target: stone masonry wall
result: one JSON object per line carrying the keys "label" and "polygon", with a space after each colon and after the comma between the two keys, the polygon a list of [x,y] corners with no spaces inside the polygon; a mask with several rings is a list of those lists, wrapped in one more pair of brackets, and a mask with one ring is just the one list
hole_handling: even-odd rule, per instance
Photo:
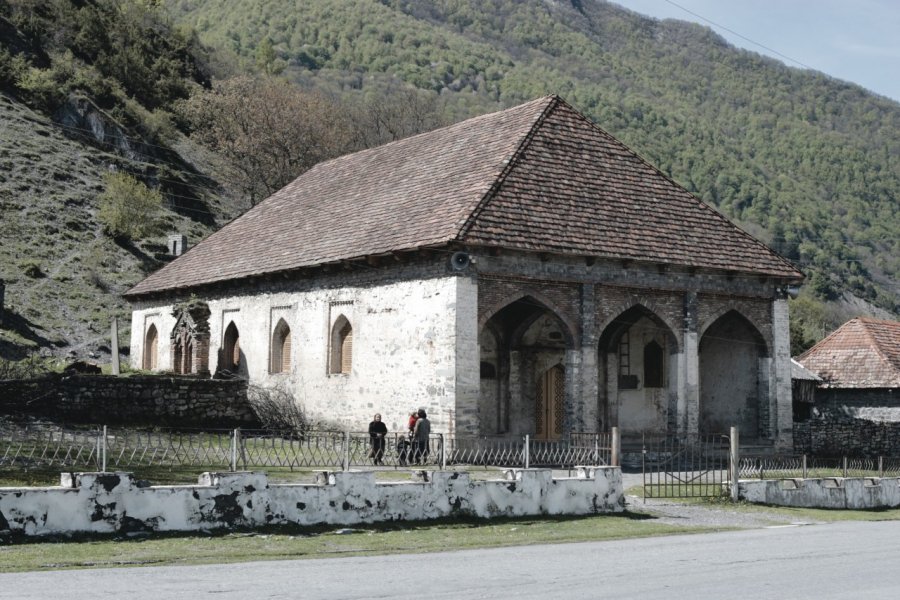
{"label": "stone masonry wall", "polygon": [[847,456],[852,457],[900,457],[900,422],[882,422],[858,418],[843,410],[832,410],[820,408],[817,416],[803,422],[794,422],[793,427],[793,445],[795,453],[833,457]]}
{"label": "stone masonry wall", "polygon": [[212,380],[183,377],[149,376],[121,377],[94,375],[56,376],[24,381],[0,381],[0,413],[42,416],[69,422],[104,424],[151,425],[182,427],[226,427],[259,425],[247,400],[247,382],[239,380]]}
{"label": "stone masonry wall", "polygon": [[536,515],[574,515],[622,512],[625,506],[619,467],[579,467],[577,477],[553,479],[551,470],[508,470],[505,480],[473,481],[466,472],[433,472],[427,481],[420,472],[417,481],[377,483],[373,472],[321,472],[315,485],[270,485],[264,472],[204,473],[196,486],[137,487],[130,473],[87,473],[63,474],[60,488],[0,488],[0,534],[27,536],[81,533],[191,531],[239,527],[248,528],[277,525],[355,524],[388,521],[412,521],[452,517],[506,517]]}

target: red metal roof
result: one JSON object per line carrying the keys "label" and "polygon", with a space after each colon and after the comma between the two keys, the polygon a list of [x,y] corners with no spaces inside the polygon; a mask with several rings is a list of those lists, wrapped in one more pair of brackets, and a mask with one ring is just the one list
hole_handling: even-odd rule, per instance
{"label": "red metal roof", "polygon": [[795,267],[664,175],[557,97],[549,96],[503,111],[477,117],[444,128],[321,163],[126,292],[128,297],[369,256],[457,242],[553,253],[611,257],[769,275],[789,279],[803,278]]}

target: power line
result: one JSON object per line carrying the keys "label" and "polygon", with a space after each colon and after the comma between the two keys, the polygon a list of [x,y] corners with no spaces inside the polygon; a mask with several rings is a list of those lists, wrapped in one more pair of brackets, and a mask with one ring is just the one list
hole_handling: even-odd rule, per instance
{"label": "power line", "polygon": [[725,26],[715,22],[671,0],[662,0],[669,4],[678,8],[706,22],[715,27],[727,32],[786,60],[794,63],[812,71],[817,71],[819,70],[798,60],[788,56],[772,48],[743,35]]}

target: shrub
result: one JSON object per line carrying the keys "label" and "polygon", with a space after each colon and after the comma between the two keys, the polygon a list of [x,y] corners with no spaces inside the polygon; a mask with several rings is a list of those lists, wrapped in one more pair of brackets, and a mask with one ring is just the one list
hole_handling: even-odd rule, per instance
{"label": "shrub", "polygon": [[128,174],[116,172],[104,175],[105,191],[99,196],[100,208],[98,217],[106,233],[114,237],[129,240],[142,239],[159,231],[158,214],[162,207],[162,196],[158,190],[150,189],[144,184]]}
{"label": "shrub", "polygon": [[310,424],[302,407],[292,394],[282,384],[269,388],[254,386],[249,386],[248,397],[252,409],[263,426],[270,429],[291,431],[296,434],[302,434],[310,429]]}
{"label": "shrub", "polygon": [[46,275],[43,271],[40,264],[34,260],[24,261],[21,265],[20,264],[23,274],[32,279],[44,278]]}

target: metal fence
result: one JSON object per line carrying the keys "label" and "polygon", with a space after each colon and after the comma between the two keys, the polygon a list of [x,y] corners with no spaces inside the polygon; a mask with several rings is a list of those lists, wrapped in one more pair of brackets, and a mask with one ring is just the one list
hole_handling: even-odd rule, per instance
{"label": "metal fence", "polygon": [[859,458],[841,457],[814,457],[806,455],[777,456],[744,457],[740,458],[739,475],[740,479],[780,479],[803,478],[846,477],[900,477],[900,458],[892,457]]}
{"label": "metal fence", "polygon": [[612,465],[612,434],[574,434],[553,441],[535,440],[528,437],[472,437],[437,434],[431,436],[427,444],[418,446],[404,434],[388,434],[381,445],[373,446],[369,433],[344,431],[312,431],[301,434],[263,430],[210,430],[196,431],[115,429],[98,427],[77,430],[45,425],[23,427],[0,427],[0,468],[24,469],[45,468],[98,470],[119,470],[146,467],[191,467],[215,469],[287,468],[292,470],[314,468],[347,469],[378,464],[388,467],[425,466],[445,468],[449,465],[473,465],[489,467],[572,467],[578,465]]}

